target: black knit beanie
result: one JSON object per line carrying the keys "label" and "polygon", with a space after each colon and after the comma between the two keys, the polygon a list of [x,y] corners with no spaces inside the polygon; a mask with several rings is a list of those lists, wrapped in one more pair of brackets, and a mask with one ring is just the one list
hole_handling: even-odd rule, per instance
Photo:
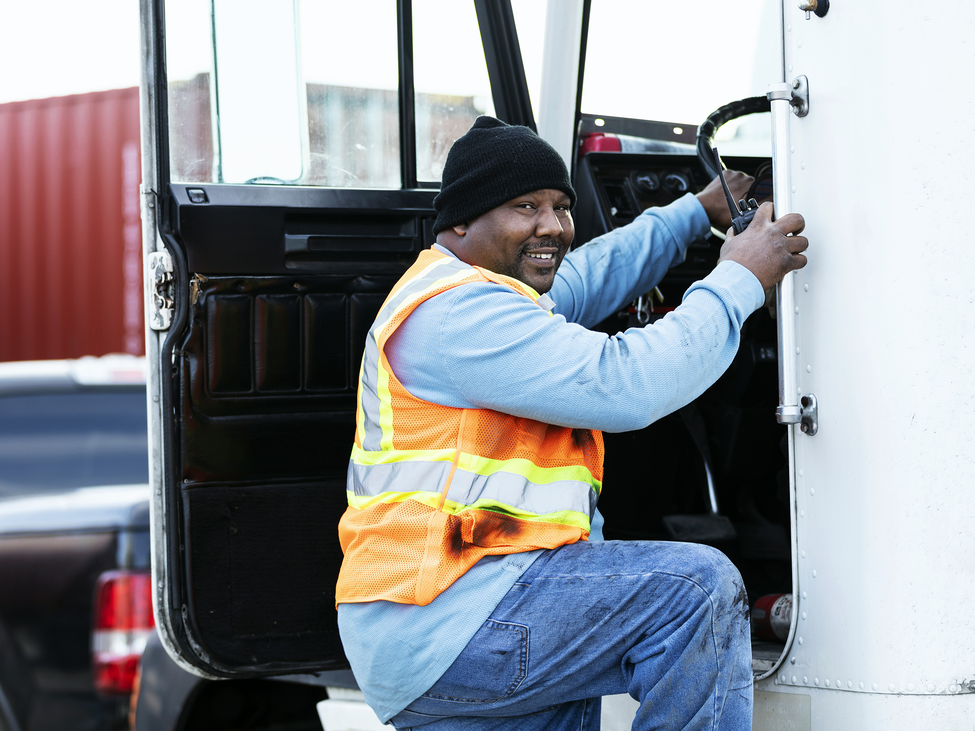
{"label": "black knit beanie", "polygon": [[574,206],[577,198],[563,160],[552,146],[527,127],[509,125],[491,116],[480,116],[468,132],[455,141],[448,154],[442,176],[442,188],[432,203],[438,215],[433,228],[434,234],[449,227],[466,222],[520,195],[537,190],[552,189],[564,191]]}

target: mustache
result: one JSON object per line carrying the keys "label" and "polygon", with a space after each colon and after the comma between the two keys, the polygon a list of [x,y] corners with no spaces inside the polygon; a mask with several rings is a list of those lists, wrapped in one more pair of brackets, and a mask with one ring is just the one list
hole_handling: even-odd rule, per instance
{"label": "mustache", "polygon": [[544,249],[557,249],[559,255],[563,255],[569,246],[556,239],[547,241],[535,242],[531,244],[527,244],[521,249],[522,253],[528,253]]}

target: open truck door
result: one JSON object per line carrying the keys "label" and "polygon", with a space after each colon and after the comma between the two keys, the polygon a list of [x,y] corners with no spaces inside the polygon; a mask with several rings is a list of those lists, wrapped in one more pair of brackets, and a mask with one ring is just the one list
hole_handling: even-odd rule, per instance
{"label": "open truck door", "polygon": [[[388,291],[421,250],[432,245],[433,204],[446,151],[480,113],[494,114],[511,123],[534,125],[508,2],[442,3],[378,0],[355,2],[143,0],[143,205],[146,263],[151,435],[154,605],[162,642],[182,668],[212,678],[318,671],[346,666],[336,624],[334,589],[341,556],[336,527],[346,504],[346,470],[353,437],[357,376],[366,333]],[[457,44],[445,58],[439,49],[446,26]]]}
{"label": "open truck door", "polygon": [[[512,11],[508,0],[466,3],[398,0],[346,3],[143,0],[143,203],[146,249],[155,606],[160,634],[169,653],[187,670],[211,678],[307,673],[346,666],[335,623],[334,586],[341,557],[336,527],[346,504],[346,469],[354,433],[355,389],[365,334],[390,288],[432,238],[433,202],[447,148],[482,113],[535,126]],[[739,357],[726,377],[688,409],[637,432],[607,436],[606,492],[601,502],[607,538],[692,540],[716,544],[735,558],[753,596],[792,591],[794,554],[784,427],[775,424],[775,322],[760,311],[747,326]],[[728,75],[689,110],[665,105],[641,118],[604,100],[627,101],[627,77],[618,61],[619,33],[634,31],[632,18],[609,3],[550,2],[547,17],[534,17],[534,46],[545,38],[539,111],[541,131],[567,158],[578,194],[576,246],[630,221],[642,210],[702,189],[711,177],[698,159],[693,133],[698,122],[726,102],[755,94],[782,77],[779,7],[756,0],[762,21],[748,41],[760,50],[750,74]],[[717,237],[692,243],[686,260],[653,291],[598,326],[608,333],[649,325],[677,306],[685,289],[716,265],[720,243]],[[769,123],[766,114],[720,145],[728,165],[759,176],[758,198],[771,195]],[[656,65],[710,43],[679,11],[649,10]],[[701,70],[689,63],[670,65],[649,94],[664,101],[683,91]],[[782,641],[756,647],[760,675],[782,662]],[[716,22],[713,44],[720,42],[724,26]],[[450,29],[449,54],[444,49],[444,29]]]}
{"label": "open truck door", "polygon": [[[717,144],[726,164],[757,177],[753,195],[806,216],[810,263],[744,325],[738,356],[726,374],[691,406],[636,433],[606,435],[605,490],[600,500],[607,539],[677,539],[711,543],[727,553],[742,573],[751,602],[780,594],[791,599],[791,616],[753,641],[756,729],[963,728],[973,712],[973,501],[963,498],[975,477],[972,446],[953,426],[968,419],[975,311],[965,267],[968,244],[956,222],[967,211],[973,158],[948,130],[967,130],[975,102],[943,81],[943,69],[971,67],[965,43],[975,10],[958,0],[923,16],[906,0],[876,6],[767,0],[731,5],[558,0],[536,27],[545,29],[537,128],[568,159],[577,193],[577,246],[708,183],[694,135]],[[233,3],[214,0],[196,17],[190,2],[144,0],[144,210],[148,281],[155,606],[164,644],[183,666],[209,678],[290,673],[342,667],[332,594],[341,557],[335,529],[345,505],[345,472],[352,439],[356,377],[364,336],[389,288],[431,239],[432,203],[446,149],[483,112],[523,125],[534,123],[509,3],[397,1],[313,4]],[[717,236],[696,242],[660,285],[598,326],[607,333],[651,324],[678,305],[686,288],[714,268],[721,242]],[[438,89],[420,78],[458,67],[467,51],[481,64],[482,88]],[[420,34],[449,26],[451,42]]]}

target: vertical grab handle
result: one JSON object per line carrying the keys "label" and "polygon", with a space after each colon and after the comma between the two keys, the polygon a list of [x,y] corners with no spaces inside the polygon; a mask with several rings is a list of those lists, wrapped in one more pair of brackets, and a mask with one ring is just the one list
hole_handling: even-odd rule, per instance
{"label": "vertical grab handle", "polygon": [[[799,424],[802,419],[802,410],[799,404],[797,369],[795,306],[795,273],[790,271],[776,287],[776,302],[778,345],[779,405],[776,409],[776,421],[781,424]],[[792,115],[793,85],[788,83],[772,83],[767,86],[767,95],[771,103],[773,162],[773,194],[776,218],[792,212],[790,125]]]}

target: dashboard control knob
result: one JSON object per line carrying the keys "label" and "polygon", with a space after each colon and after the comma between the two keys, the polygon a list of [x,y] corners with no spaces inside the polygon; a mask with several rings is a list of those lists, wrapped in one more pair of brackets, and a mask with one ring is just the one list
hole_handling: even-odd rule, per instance
{"label": "dashboard control knob", "polygon": [[685,174],[677,172],[673,172],[666,174],[663,180],[663,185],[666,190],[673,194],[682,194],[690,191],[690,182]]}
{"label": "dashboard control knob", "polygon": [[634,171],[631,180],[634,187],[639,193],[646,194],[651,194],[660,189],[660,181],[659,177],[655,172],[649,171]]}

